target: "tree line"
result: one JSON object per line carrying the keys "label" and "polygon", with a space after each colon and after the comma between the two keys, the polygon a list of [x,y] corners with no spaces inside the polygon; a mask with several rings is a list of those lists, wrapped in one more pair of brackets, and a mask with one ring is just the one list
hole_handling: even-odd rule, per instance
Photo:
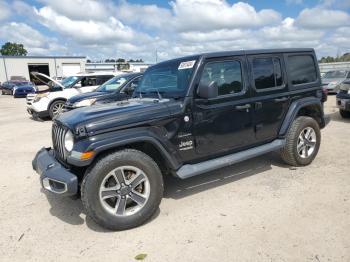
{"label": "tree line", "polygon": [[320,63],[324,63],[341,62],[350,62],[350,53],[346,53],[341,56],[333,57],[330,56],[324,57],[322,57],[319,61]]}

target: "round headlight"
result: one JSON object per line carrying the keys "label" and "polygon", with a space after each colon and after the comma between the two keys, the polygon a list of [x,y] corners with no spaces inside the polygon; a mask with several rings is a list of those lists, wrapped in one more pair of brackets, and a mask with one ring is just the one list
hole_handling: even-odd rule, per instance
{"label": "round headlight", "polygon": [[71,131],[68,131],[65,135],[64,144],[65,148],[68,152],[72,151],[74,143],[74,139],[73,135]]}

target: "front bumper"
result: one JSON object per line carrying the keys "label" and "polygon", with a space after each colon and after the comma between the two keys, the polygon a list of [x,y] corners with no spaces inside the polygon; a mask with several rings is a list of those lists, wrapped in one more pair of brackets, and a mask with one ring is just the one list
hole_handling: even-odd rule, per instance
{"label": "front bumper", "polygon": [[64,196],[69,196],[76,195],[78,191],[78,180],[77,176],[64,167],[54,158],[53,154],[53,150],[50,148],[42,148],[36,155],[32,162],[33,169],[40,175],[40,179],[42,187],[46,190]]}
{"label": "front bumper", "polygon": [[42,111],[38,112],[32,109],[31,107],[27,106],[27,112],[35,118],[44,118],[49,116],[49,112],[47,111]]}
{"label": "front bumper", "polygon": [[340,109],[346,111],[350,111],[350,99],[338,98],[336,100],[336,106]]}

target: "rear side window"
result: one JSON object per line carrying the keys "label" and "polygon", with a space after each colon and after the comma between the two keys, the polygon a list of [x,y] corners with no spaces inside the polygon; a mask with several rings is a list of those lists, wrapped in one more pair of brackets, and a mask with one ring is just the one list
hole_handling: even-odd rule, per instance
{"label": "rear side window", "polygon": [[204,68],[201,78],[200,82],[207,85],[214,81],[218,85],[218,89],[219,95],[225,95],[238,93],[242,91],[243,87],[242,75],[241,64],[238,60],[231,60],[233,61],[211,62],[207,63]]}
{"label": "rear side window", "polygon": [[289,72],[289,76],[293,85],[303,84],[315,82],[317,80],[317,76],[316,67],[313,57],[310,55],[295,55],[293,56],[289,56],[288,59]]}
{"label": "rear side window", "polygon": [[279,58],[275,57],[269,57],[267,58],[254,58],[252,62],[253,74],[254,75],[255,87],[258,91],[259,90],[278,87],[282,86],[283,82],[282,76],[281,63]]}

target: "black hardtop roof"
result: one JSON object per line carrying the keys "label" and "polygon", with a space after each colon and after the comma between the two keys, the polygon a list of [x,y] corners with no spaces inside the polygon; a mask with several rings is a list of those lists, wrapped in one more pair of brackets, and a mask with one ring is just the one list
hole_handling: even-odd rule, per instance
{"label": "black hardtop roof", "polygon": [[279,53],[295,53],[310,52],[314,52],[314,48],[283,48],[279,49],[265,49],[247,50],[225,51],[217,52],[213,52],[203,53],[186,56],[176,58],[164,61],[152,66],[160,65],[168,62],[189,59],[187,60],[202,58],[206,58],[223,57],[227,56],[244,55],[260,54]]}

